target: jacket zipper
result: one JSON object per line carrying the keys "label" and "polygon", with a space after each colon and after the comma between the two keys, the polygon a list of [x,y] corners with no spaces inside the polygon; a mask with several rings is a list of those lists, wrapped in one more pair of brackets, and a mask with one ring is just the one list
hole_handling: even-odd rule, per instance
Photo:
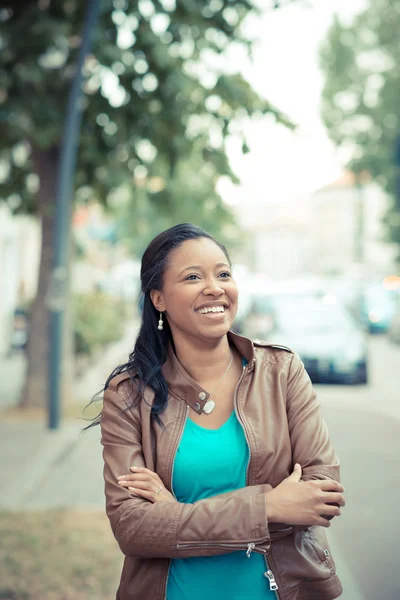
{"label": "jacket zipper", "polygon": [[[239,422],[242,427],[245,437],[249,452],[249,458],[246,471],[246,484],[249,484],[248,478],[250,462],[251,462],[251,450],[248,436],[246,430],[245,426],[239,414],[237,403],[237,395],[239,387],[244,377],[246,367],[243,367],[242,374],[239,380],[235,389],[234,396],[234,406],[235,412]],[[271,569],[269,562],[268,553],[264,552],[264,558],[266,567],[266,571],[264,575],[267,579],[269,583],[270,590],[273,591],[277,599],[280,600],[278,589],[274,574]],[[255,546],[249,544],[248,549],[246,553],[247,557],[249,558],[253,549],[255,552]]]}
{"label": "jacket zipper", "polygon": [[187,404],[186,409],[185,418],[183,426],[181,431],[178,437],[176,448],[174,454],[171,471],[170,489],[175,499],[177,500],[176,496],[173,489],[173,478],[175,462],[177,451],[186,426],[187,421],[189,414],[190,407]]}
{"label": "jacket zipper", "polygon": [[218,548],[244,550],[244,546],[246,546],[246,556],[250,557],[252,551],[262,554],[265,554],[265,550],[257,549],[255,542],[247,543],[249,544],[239,543],[225,543],[203,542],[192,542],[188,543],[183,543],[177,544],[177,549],[184,549],[196,547],[197,548]]}
{"label": "jacket zipper", "polygon": [[242,373],[236,386],[234,393],[234,408],[236,416],[244,432],[245,437],[249,453],[248,463],[246,469],[246,484],[248,484],[248,473],[251,460],[251,451],[249,442],[246,430],[240,416],[239,416],[237,404],[237,395],[239,387],[244,377],[246,367],[244,366],[242,369]]}
{"label": "jacket zipper", "polygon": [[278,586],[276,582],[274,574],[271,569],[269,562],[268,555],[267,552],[264,556],[264,558],[267,570],[264,574],[264,576],[268,579],[269,585],[270,590],[273,591],[277,599],[278,600],[280,600],[280,596],[278,590]]}
{"label": "jacket zipper", "polygon": [[[171,471],[170,488],[173,495],[176,500],[177,500],[176,496],[173,489],[173,477],[175,461],[176,456],[178,447],[182,437],[186,424],[189,414],[189,405],[186,406],[186,411],[184,423],[181,431],[178,437],[177,443],[174,455]],[[164,600],[167,600],[167,592],[169,576],[170,574],[171,560],[170,558],[166,578],[165,585]]]}

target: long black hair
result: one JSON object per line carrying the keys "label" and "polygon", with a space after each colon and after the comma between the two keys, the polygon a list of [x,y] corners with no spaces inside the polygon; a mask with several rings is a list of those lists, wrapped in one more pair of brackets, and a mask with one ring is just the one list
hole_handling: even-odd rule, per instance
{"label": "long black hair", "polygon": [[[170,253],[186,241],[201,238],[208,238],[215,242],[224,253],[230,265],[231,261],[225,246],[220,243],[211,235],[196,225],[185,223],[174,226],[162,232],[153,239],[143,254],[140,271],[142,303],[143,307],[141,325],[136,339],[134,348],[127,362],[115,368],[108,378],[102,391],[106,390],[111,380],[117,375],[124,372],[129,372],[131,381],[136,387],[136,393],[132,393],[132,403],[130,407],[135,406],[144,396],[145,387],[150,387],[154,392],[155,396],[151,409],[151,416],[162,426],[160,415],[165,409],[168,401],[168,386],[161,369],[167,358],[168,348],[173,343],[172,334],[167,319],[164,319],[163,330],[158,330],[159,313],[155,308],[150,296],[151,290],[161,290],[163,286],[163,280]],[[101,418],[100,414],[89,427],[99,424]]]}

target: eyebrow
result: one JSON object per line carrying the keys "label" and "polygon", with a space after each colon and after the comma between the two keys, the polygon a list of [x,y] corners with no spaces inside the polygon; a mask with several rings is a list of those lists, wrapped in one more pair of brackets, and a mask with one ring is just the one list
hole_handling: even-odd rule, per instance
{"label": "eyebrow", "polygon": [[[193,265],[191,266],[186,267],[179,273],[179,277],[183,273],[188,270],[200,270],[203,268],[199,265]],[[216,268],[225,267],[231,268],[229,264],[225,263],[219,263],[215,265]]]}

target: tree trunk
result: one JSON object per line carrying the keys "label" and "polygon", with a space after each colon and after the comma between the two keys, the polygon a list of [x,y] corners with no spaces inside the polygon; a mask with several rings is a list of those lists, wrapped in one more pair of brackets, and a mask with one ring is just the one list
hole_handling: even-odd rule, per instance
{"label": "tree trunk", "polygon": [[35,406],[46,407],[48,396],[48,372],[49,342],[49,311],[46,304],[46,297],[48,292],[52,267],[53,249],[53,239],[56,191],[56,180],[58,157],[58,149],[42,150],[34,147],[32,154],[34,168],[40,179],[40,186],[37,196],[37,212],[41,218],[42,234],[41,256],[37,294],[32,304],[30,314],[30,328],[26,354],[27,362],[27,372],[20,402],[20,406],[25,408]]}

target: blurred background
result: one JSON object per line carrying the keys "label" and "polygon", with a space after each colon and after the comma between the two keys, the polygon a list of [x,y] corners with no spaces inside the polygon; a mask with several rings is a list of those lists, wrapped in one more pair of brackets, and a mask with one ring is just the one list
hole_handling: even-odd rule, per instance
{"label": "blurred background", "polygon": [[88,0],[27,0],[0,5],[0,598],[10,600],[105,600],[114,597],[122,560],[104,513],[101,452],[98,427],[80,435],[81,428],[101,409],[101,403],[83,410],[111,371],[131,351],[140,317],[139,284],[140,257],[150,240],[163,229],[186,220],[200,225],[228,245],[241,298],[235,329],[242,334],[289,346],[299,353],[319,394],[323,413],[341,461],[348,506],[328,533],[347,600],[400,600],[397,557],[400,438],[400,78],[399,54],[400,4],[389,0]]}

